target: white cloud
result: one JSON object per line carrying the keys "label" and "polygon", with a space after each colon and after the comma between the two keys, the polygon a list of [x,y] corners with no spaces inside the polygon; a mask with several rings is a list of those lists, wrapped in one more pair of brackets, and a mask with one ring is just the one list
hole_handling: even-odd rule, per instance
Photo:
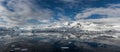
{"label": "white cloud", "polygon": [[68,16],[66,16],[60,13],[59,12],[57,16],[61,17],[58,19],[61,21],[71,21],[70,17]]}
{"label": "white cloud", "polygon": [[[117,5],[113,4],[112,6],[112,3],[109,7],[105,8],[101,7],[102,8],[88,8],[81,13],[79,13],[75,16],[76,20],[89,21],[100,22],[104,23],[108,23],[111,24],[109,23],[114,24],[118,24],[120,20],[120,8],[116,7],[112,7],[114,6],[118,6],[118,3]],[[101,18],[97,19],[85,19],[83,18],[87,18],[95,14],[102,15],[106,15],[102,18],[103,17],[101,16],[100,15]],[[104,17],[105,17],[105,18],[104,19]],[[120,25],[120,24],[119,23],[119,25]]]}
{"label": "white cloud", "polygon": [[0,0],[0,18],[2,18],[8,23],[11,25],[24,25],[28,24],[27,21],[28,20],[34,19],[40,21],[41,23],[41,21],[45,22],[50,20],[52,17],[53,13],[54,12],[49,9],[46,9],[38,7],[33,3],[31,1],[27,0],[9,0],[7,4],[5,4],[9,7],[12,7],[14,11],[15,12],[12,12],[5,8],[6,7],[1,5],[1,3],[5,0],[1,1],[3,0]]}
{"label": "white cloud", "polygon": [[13,7],[15,12],[10,15],[16,16],[17,14],[17,16],[20,15],[18,16],[29,17],[29,18],[31,17],[34,18],[32,17],[42,19],[47,19],[52,15],[52,11],[48,9],[40,8],[38,7],[34,4],[28,0],[16,0],[18,1],[14,0],[10,0],[7,5],[8,6]]}
{"label": "white cloud", "polygon": [[114,8],[120,8],[120,4],[108,4],[109,7]]}
{"label": "white cloud", "polygon": [[108,17],[120,17],[120,8],[90,8],[84,11],[82,12],[84,13],[78,13],[75,17],[76,19],[87,18],[94,14],[105,15]]}
{"label": "white cloud", "polygon": [[[34,19],[39,21],[40,22],[50,22],[50,19],[52,19],[52,17],[54,14],[54,12],[49,9],[46,8],[46,9],[38,7],[33,3],[31,1],[27,0],[9,0],[7,6],[9,6],[13,7],[15,12],[12,12],[8,10],[3,6],[1,4],[2,1],[5,1],[3,0],[0,0],[0,18],[3,18],[7,23],[0,22],[0,24],[5,25],[13,26],[18,25],[28,25],[29,23],[29,25],[31,24],[26,21],[29,20]],[[97,22],[101,22],[106,23],[104,22],[109,23],[115,23],[117,24],[120,20],[120,7],[119,9],[120,4],[110,4],[109,7],[105,8],[101,7],[102,8],[88,8],[85,10],[81,12],[83,13],[79,13],[75,16],[76,20],[90,21]],[[94,14],[105,15],[106,17],[107,18],[95,19],[88,19],[84,20],[84,18],[87,18],[91,16],[92,15]],[[61,17],[60,19],[59,17],[60,21],[70,21],[71,19],[69,17],[62,14],[60,14],[60,18]],[[73,2],[73,3],[79,0],[62,0],[60,1],[69,2]]]}

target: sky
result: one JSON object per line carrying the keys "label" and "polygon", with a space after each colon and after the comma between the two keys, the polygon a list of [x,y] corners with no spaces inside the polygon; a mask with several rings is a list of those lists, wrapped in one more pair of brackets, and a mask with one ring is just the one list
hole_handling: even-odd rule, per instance
{"label": "sky", "polygon": [[95,22],[99,22],[109,24],[119,24],[120,18],[120,0],[0,0],[0,26],[12,26],[29,25],[35,25],[46,24],[50,23],[59,22],[64,21],[62,22],[71,21],[84,21]]}

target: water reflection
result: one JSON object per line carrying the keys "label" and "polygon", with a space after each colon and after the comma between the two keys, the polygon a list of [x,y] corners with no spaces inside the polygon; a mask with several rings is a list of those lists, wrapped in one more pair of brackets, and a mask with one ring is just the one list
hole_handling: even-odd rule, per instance
{"label": "water reflection", "polygon": [[[86,35],[75,33],[12,33],[14,34],[10,33],[12,34],[1,35],[0,38],[0,52],[119,52],[120,50],[119,42],[120,44],[119,38],[116,39],[113,35],[112,37],[112,34],[86,34]],[[120,34],[118,33],[119,34],[114,34],[116,35]]]}

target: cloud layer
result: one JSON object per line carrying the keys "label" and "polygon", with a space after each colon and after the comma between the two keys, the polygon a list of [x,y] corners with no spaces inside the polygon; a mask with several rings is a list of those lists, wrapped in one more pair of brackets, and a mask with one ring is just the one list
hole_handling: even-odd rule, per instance
{"label": "cloud layer", "polygon": [[[118,4],[110,4],[109,7],[104,8],[106,7],[94,8],[88,8],[83,11],[82,12],[77,14],[75,17],[76,20],[81,20],[86,21],[97,22],[108,23],[113,24],[111,23],[119,24],[120,18],[120,7],[119,9],[120,5]],[[92,15],[96,15],[94,14],[99,15],[101,15],[98,17],[101,17],[97,19],[98,18],[94,16],[96,19],[91,19],[90,18]],[[85,18],[89,18],[90,19],[87,19]]]}
{"label": "cloud layer", "polygon": [[[57,22],[62,21],[70,21],[74,20],[79,21],[83,21],[98,22],[110,24],[110,23],[117,24],[119,23],[120,19],[120,6],[119,2],[118,4],[106,4],[104,5],[108,7],[103,7],[103,5],[101,3],[97,4],[95,3],[99,2],[99,0],[56,0],[58,1],[50,0],[52,1],[48,0],[16,0],[18,1],[14,0],[0,0],[0,26],[11,26],[28,25],[37,25],[45,23]],[[91,17],[92,15],[94,18],[93,20]],[[103,4],[104,2],[101,1]],[[106,2],[108,1],[104,1]],[[99,5],[100,4],[102,5]],[[98,16],[95,16],[96,15]]]}
{"label": "cloud layer", "polygon": [[14,0],[8,0],[4,1],[6,0],[2,1],[2,0],[0,2],[1,6],[0,4],[0,16],[1,20],[3,20],[7,22],[5,23],[10,23],[16,25],[20,25],[29,24],[30,19],[31,21],[36,20],[37,22],[36,23],[44,22],[48,22],[51,18],[52,20],[53,11],[50,10],[50,9],[38,7],[31,1],[27,0],[16,0],[18,1]]}

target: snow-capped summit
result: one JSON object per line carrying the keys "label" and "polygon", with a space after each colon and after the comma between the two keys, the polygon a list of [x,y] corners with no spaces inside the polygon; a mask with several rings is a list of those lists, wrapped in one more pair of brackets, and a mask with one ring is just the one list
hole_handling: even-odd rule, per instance
{"label": "snow-capped summit", "polygon": [[120,26],[114,25],[101,24],[92,22],[78,22],[80,21],[76,22],[76,21],[72,23],[69,25],[73,28],[78,28],[82,30],[95,31],[99,31],[112,30],[119,30],[120,28]]}
{"label": "snow-capped summit", "polygon": [[57,23],[56,23],[48,25],[48,28],[63,28],[61,27],[68,28],[73,28],[82,30],[95,31],[100,31],[113,30],[119,30],[120,28],[120,26],[114,25],[103,24],[92,22],[86,22],[76,21],[72,21],[74,22],[69,22],[59,23],[61,22]]}
{"label": "snow-capped summit", "polygon": [[116,25],[110,25],[98,23],[92,22],[85,22],[77,21],[73,21],[71,22],[58,22],[47,24],[33,25],[29,26],[29,25],[22,27],[19,28],[22,29],[28,30],[37,29],[61,29],[59,28],[66,29],[72,29],[70,30],[75,29],[77,30],[77,29],[81,30],[94,31],[101,31],[114,30],[119,30],[120,28],[120,26]]}

